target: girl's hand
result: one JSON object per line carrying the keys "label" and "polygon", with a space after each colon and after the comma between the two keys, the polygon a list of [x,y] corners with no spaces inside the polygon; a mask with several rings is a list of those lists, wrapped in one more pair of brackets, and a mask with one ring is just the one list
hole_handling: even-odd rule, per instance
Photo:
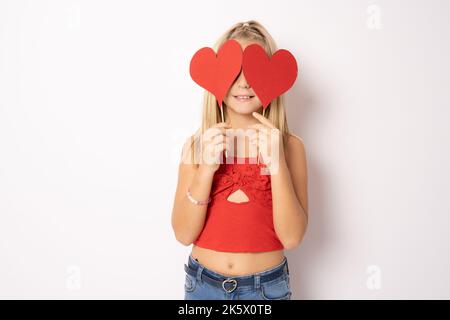
{"label": "girl's hand", "polygon": [[199,169],[213,172],[217,171],[220,166],[221,162],[221,158],[223,153],[228,147],[228,142],[226,138],[226,129],[231,128],[231,124],[223,122],[216,124],[206,130],[201,137],[201,159]]}
{"label": "girl's hand", "polygon": [[[250,136],[250,143],[258,146],[259,148],[258,156],[263,160],[263,162],[269,166],[273,166],[274,165],[273,161],[283,161],[285,156],[282,135],[279,129],[269,120],[257,112],[253,112],[252,115],[261,122],[257,124],[249,125],[248,128],[255,129],[256,132]],[[264,152],[260,153],[262,149]],[[279,156],[275,156],[276,153]]]}

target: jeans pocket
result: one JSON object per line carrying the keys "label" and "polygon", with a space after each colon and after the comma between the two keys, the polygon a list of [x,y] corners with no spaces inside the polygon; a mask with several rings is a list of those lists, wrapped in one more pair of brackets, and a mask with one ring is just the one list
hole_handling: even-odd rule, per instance
{"label": "jeans pocket", "polygon": [[265,300],[290,300],[292,293],[290,287],[288,276],[284,274],[284,276],[266,283],[262,283],[260,287],[260,293],[261,297]]}
{"label": "jeans pocket", "polygon": [[195,277],[187,273],[185,273],[185,283],[184,287],[186,292],[192,292],[195,290],[197,282]]}

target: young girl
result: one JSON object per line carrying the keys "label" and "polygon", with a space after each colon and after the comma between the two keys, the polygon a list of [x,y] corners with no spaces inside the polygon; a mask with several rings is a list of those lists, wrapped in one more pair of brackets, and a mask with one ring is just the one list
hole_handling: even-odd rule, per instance
{"label": "young girl", "polygon": [[[305,149],[302,139],[288,131],[283,95],[273,100],[263,113],[262,104],[245,78],[242,70],[225,97],[223,107],[224,122],[221,122],[221,110],[214,96],[205,90],[202,127],[185,142],[179,168],[178,183],[172,213],[172,226],[177,240],[186,246],[193,244],[192,251],[185,266],[185,299],[236,299],[267,300],[290,299],[292,294],[290,286],[288,264],[283,250],[296,248],[303,238],[308,223],[307,170]],[[216,52],[221,45],[230,39],[238,40],[243,50],[249,45],[255,43],[261,45],[270,57],[277,49],[275,42],[265,28],[255,20],[236,24],[219,39],[214,48]],[[276,168],[267,156],[252,153],[254,146],[260,147],[262,140],[272,147],[271,154],[278,153]],[[230,137],[230,132],[252,130],[258,134]],[[215,162],[203,160],[211,155]],[[242,139],[234,144],[235,137]],[[269,170],[263,174],[264,168]]]}

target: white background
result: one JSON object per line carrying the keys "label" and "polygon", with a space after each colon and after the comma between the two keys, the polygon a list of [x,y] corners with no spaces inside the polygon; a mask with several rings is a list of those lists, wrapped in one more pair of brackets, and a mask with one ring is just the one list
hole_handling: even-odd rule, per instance
{"label": "white background", "polygon": [[202,90],[189,78],[188,67],[192,54],[201,47],[210,45],[235,22],[256,19],[266,26],[281,48],[289,49],[299,61],[299,78],[287,95],[288,122],[292,131],[304,139],[308,157],[310,226],[300,247],[287,251],[294,299],[450,298],[450,209],[449,138],[450,30],[450,1],[365,1],[361,0],[331,1],[12,1],[0,0],[0,298],[110,298],[183,299],[184,269],[190,249],[175,241],[170,221],[177,176],[177,163],[183,141],[200,125]]}

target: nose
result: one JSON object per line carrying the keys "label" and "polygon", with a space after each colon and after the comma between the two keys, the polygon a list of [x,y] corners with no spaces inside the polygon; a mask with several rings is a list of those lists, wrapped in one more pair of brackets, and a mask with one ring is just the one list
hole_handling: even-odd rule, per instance
{"label": "nose", "polygon": [[236,82],[238,86],[238,87],[242,88],[246,88],[246,89],[250,88],[250,86],[246,80],[245,76],[244,75],[242,70]]}

